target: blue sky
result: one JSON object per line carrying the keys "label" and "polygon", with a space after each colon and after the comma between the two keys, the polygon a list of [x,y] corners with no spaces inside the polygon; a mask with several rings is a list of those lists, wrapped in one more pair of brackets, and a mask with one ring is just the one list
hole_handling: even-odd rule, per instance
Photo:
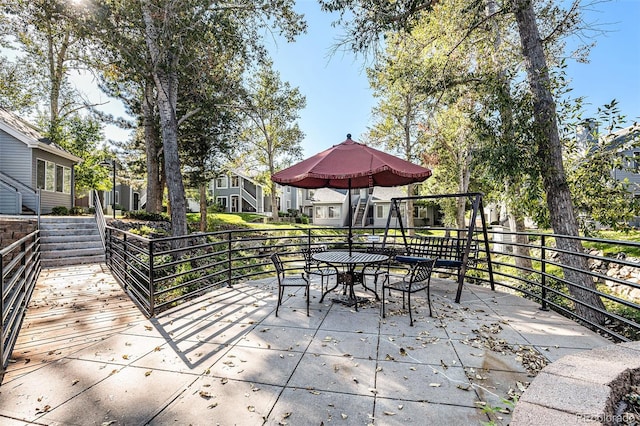
{"label": "blue sky", "polygon": [[[281,78],[298,87],[307,99],[307,107],[301,113],[300,126],[306,135],[303,145],[305,158],[344,140],[347,133],[351,133],[356,141],[372,125],[370,112],[375,103],[368,86],[362,58],[343,52],[331,53],[331,49],[342,30],[331,27],[333,16],[321,12],[316,0],[298,0],[296,7],[297,12],[305,14],[309,26],[307,34],[300,36],[295,43],[289,44],[281,42],[271,49],[275,67],[281,74]],[[634,120],[640,120],[640,0],[614,0],[594,4],[586,14],[586,19],[605,34],[587,33],[591,36],[597,36],[597,45],[591,52],[589,64],[580,64],[572,60],[567,61],[567,72],[573,88],[572,96],[586,96],[585,116],[594,116],[598,108],[616,98],[622,113],[628,117],[628,125]]]}
{"label": "blue sky", "polygon": [[[307,106],[301,113],[300,125],[306,136],[302,143],[305,157],[310,156],[344,140],[347,133],[351,133],[354,140],[361,140],[361,136],[372,123],[371,110],[375,103],[368,86],[363,59],[348,52],[341,51],[331,54],[342,29],[331,27],[334,16],[321,12],[316,0],[297,0],[296,11],[304,14],[308,23],[308,33],[300,35],[295,43],[273,42],[270,47],[275,67],[281,74],[281,79],[298,88],[306,96]],[[628,117],[627,125],[640,118],[640,0],[616,0],[608,1],[590,0],[595,3],[586,14],[586,20],[605,33],[599,34],[592,32],[590,36],[597,36],[597,44],[590,54],[590,64],[580,64],[572,60],[567,61],[567,72],[573,88],[572,97],[582,96],[586,97],[585,116],[595,116],[597,108],[614,99],[618,100],[621,112]],[[107,138],[120,139],[128,137],[128,132],[110,127],[106,133]],[[111,102],[114,107],[108,110],[118,111],[116,100]]]}

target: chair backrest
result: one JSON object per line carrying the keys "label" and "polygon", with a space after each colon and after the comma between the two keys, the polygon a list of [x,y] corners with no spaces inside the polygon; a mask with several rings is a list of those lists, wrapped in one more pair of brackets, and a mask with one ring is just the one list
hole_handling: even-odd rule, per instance
{"label": "chair backrest", "polygon": [[305,268],[309,268],[310,266],[315,265],[319,263],[312,258],[313,254],[314,254],[326,251],[326,246],[313,246],[311,247],[306,247],[302,249],[302,253],[305,261]]}
{"label": "chair backrest", "polygon": [[436,259],[428,259],[430,260],[421,261],[415,264],[412,270],[410,282],[413,284],[420,283],[428,283],[430,279],[432,271],[435,265]]}
{"label": "chair backrest", "polygon": [[271,260],[274,265],[277,275],[279,282],[284,277],[285,269],[284,271],[284,266],[279,254],[277,253],[273,253],[270,257]]}

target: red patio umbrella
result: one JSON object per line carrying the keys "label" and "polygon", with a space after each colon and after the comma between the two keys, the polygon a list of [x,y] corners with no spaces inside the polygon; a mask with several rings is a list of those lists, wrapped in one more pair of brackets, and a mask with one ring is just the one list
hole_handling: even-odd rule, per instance
{"label": "red patio umbrella", "polygon": [[352,140],[349,133],[345,141],[272,175],[271,179],[279,184],[308,189],[329,187],[328,188],[348,189],[349,217],[349,250],[351,253],[352,239],[352,220],[351,189],[378,186],[387,187],[400,186],[423,181],[431,175],[431,170],[378,150]]}

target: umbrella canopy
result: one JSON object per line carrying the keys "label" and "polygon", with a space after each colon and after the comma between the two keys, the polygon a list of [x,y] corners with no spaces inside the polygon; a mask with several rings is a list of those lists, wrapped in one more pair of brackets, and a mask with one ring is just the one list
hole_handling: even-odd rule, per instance
{"label": "umbrella canopy", "polygon": [[343,142],[272,175],[272,180],[277,183],[302,188],[324,188],[324,187],[345,189],[354,188],[366,188],[376,186],[390,187],[404,185],[423,181],[431,175],[431,170],[386,153],[351,140],[351,135],[347,135],[347,139]]}
{"label": "umbrella canopy", "polygon": [[431,170],[386,153],[352,140],[349,133],[345,141],[272,175],[271,180],[280,184],[296,187],[312,189],[317,188],[329,188],[348,189],[349,221],[349,232],[348,243],[350,254],[352,250],[352,216],[351,189],[378,186],[389,187],[406,185],[423,181],[431,175]]}

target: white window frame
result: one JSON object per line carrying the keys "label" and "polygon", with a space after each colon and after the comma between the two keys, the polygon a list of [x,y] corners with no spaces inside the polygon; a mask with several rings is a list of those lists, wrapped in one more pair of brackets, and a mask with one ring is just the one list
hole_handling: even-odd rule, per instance
{"label": "white window frame", "polygon": [[229,207],[228,197],[226,196],[217,196],[216,199],[216,204],[223,206],[225,211],[227,211]]}
{"label": "white window frame", "polygon": [[228,187],[228,177],[226,176],[220,176],[216,178],[216,187],[220,189],[227,189]]}
{"label": "white window frame", "polygon": [[230,180],[231,180],[230,188],[236,188],[240,187],[240,177],[237,175],[232,175]]}

